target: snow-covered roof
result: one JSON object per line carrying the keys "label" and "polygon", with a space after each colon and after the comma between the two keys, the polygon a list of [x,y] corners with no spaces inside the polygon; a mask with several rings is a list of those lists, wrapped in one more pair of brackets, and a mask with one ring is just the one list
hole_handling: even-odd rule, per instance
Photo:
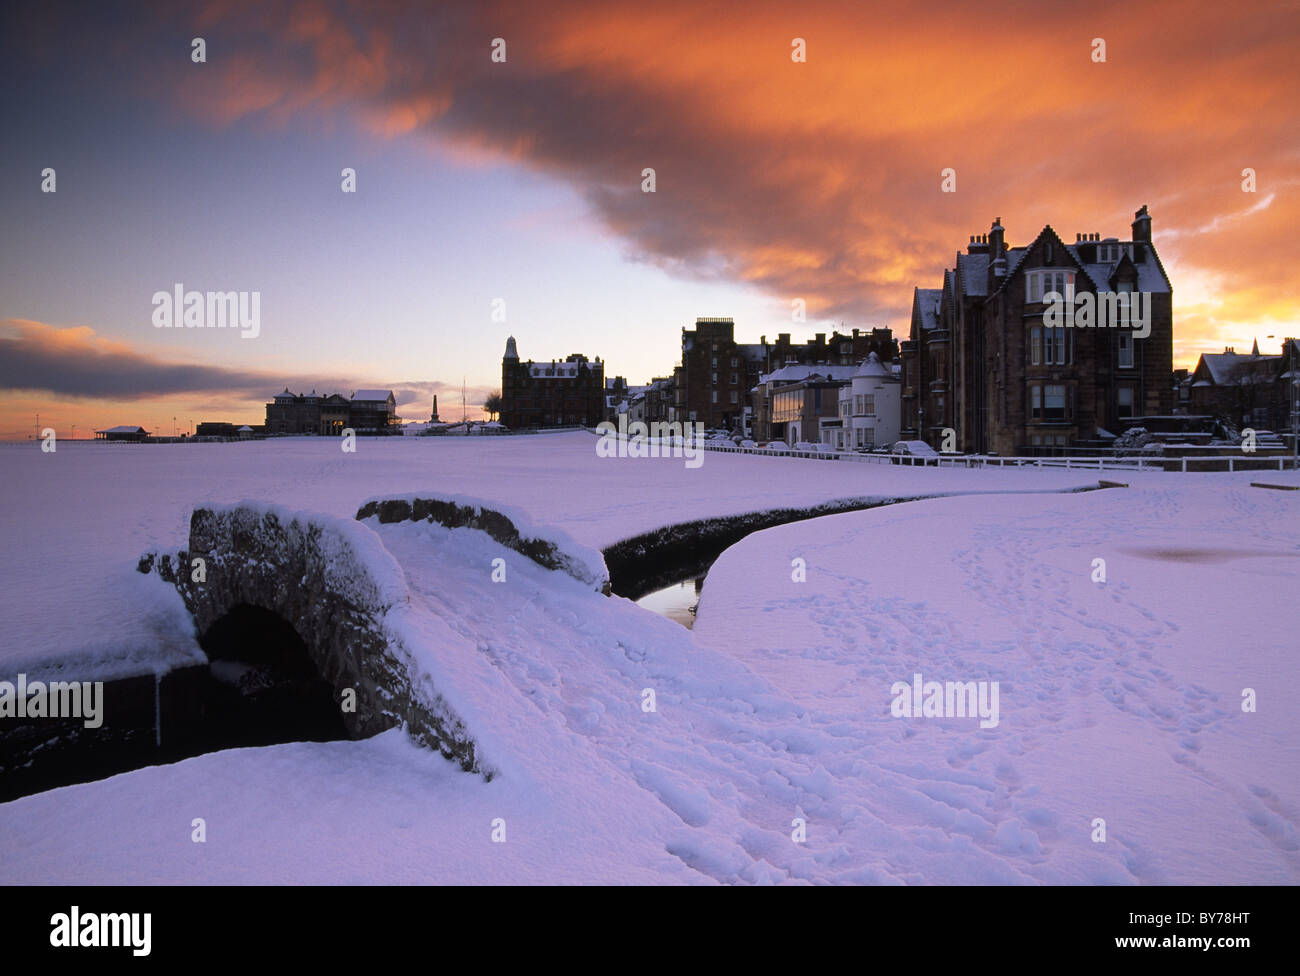
{"label": "snow-covered roof", "polygon": [[987,275],[989,263],[989,255],[985,253],[976,253],[972,254],[958,253],[956,270],[961,282],[961,287],[964,294],[972,296],[987,296],[988,292],[987,283]]}
{"label": "snow-covered roof", "polygon": [[143,427],[128,425],[120,425],[109,428],[95,431],[97,433],[147,433]]}
{"label": "snow-covered roof", "polygon": [[579,367],[586,364],[581,363],[562,361],[548,361],[550,362],[529,363],[529,372],[532,377],[543,378],[571,378],[577,376]]}
{"label": "snow-covered roof", "polygon": [[369,389],[367,390],[359,390],[354,393],[352,397],[352,401],[384,401],[393,396],[392,390],[385,390]]}
{"label": "snow-covered roof", "polygon": [[248,425],[244,425],[238,428],[238,432],[251,432],[252,428]]}
{"label": "snow-covered roof", "polygon": [[[1140,262],[1129,259],[1138,274],[1137,291],[1152,293],[1170,292],[1170,285],[1159,262],[1156,258],[1154,248],[1148,243],[1142,241],[1143,247],[1147,249],[1146,260]],[[1110,280],[1120,261],[1100,262],[1085,262],[1081,260],[1079,248],[1087,241],[1071,244],[1066,244],[1066,248],[1075,259],[1086,274],[1100,290],[1109,290]],[[1120,242],[1121,255],[1133,248],[1133,242]]]}
{"label": "snow-covered roof", "polygon": [[795,382],[806,379],[815,374],[833,380],[846,380],[851,378],[858,368],[856,365],[810,364],[789,363],[772,373],[760,376],[760,383],[782,383]]}
{"label": "snow-covered roof", "polygon": [[918,311],[922,330],[930,331],[938,328],[938,311],[939,303],[942,297],[942,289],[930,289],[916,288],[914,294],[914,303]]}
{"label": "snow-covered roof", "polygon": [[869,377],[885,379],[893,379],[893,372],[880,362],[878,355],[873,350],[853,375],[857,377]]}
{"label": "snow-covered roof", "polygon": [[[1253,383],[1267,383],[1272,381],[1276,370],[1282,361],[1282,356],[1260,356],[1240,354],[1233,352],[1201,355],[1201,362],[1205,368],[1202,372],[1199,363],[1197,370],[1202,377],[1191,385],[1196,386],[1240,384],[1244,382]],[[1206,372],[1209,378],[1207,383],[1205,376]]]}

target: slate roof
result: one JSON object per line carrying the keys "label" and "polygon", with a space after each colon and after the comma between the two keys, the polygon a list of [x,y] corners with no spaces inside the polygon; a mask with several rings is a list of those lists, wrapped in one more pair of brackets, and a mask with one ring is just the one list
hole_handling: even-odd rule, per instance
{"label": "slate roof", "polygon": [[914,293],[914,303],[918,311],[922,330],[929,331],[938,328],[938,314],[937,309],[943,293],[942,289],[929,289],[915,288]]}

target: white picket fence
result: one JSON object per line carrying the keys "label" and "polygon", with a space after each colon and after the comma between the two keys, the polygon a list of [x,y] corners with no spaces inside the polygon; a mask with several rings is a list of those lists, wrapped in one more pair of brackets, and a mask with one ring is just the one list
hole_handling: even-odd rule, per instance
{"label": "white picket fence", "polygon": [[943,467],[948,466],[973,468],[996,467],[1027,467],[1111,471],[1178,470],[1186,473],[1189,463],[1212,462],[1217,468],[1226,462],[1226,470],[1284,470],[1296,468],[1294,458],[1285,456],[1271,457],[1202,456],[1173,458],[1139,456],[1127,457],[1012,457],[977,455],[960,455],[931,457],[834,451],[820,452],[790,449],[749,448],[705,441],[700,446],[709,451],[885,464],[898,464]]}

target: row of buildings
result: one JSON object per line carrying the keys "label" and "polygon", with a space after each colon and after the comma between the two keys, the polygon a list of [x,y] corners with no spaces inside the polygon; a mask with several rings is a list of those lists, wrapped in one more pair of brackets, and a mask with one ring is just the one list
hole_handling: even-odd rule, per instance
{"label": "row of buildings", "polygon": [[[706,428],[741,432],[758,440],[819,441],[841,447],[881,446],[893,439],[916,439],[966,452],[1013,454],[1079,446],[1104,447],[1139,417],[1169,415],[1179,406],[1172,367],[1172,288],[1152,239],[1152,219],[1145,206],[1136,212],[1127,239],[1080,232],[1068,243],[1048,224],[1027,244],[1012,247],[998,218],[987,233],[972,235],[936,288],[915,288],[909,336],[899,344],[886,328],[817,335],[803,344],[782,333],[774,342],[738,343],[731,318],[701,318],[681,334],[681,360],[672,375],[633,389],[618,377],[607,381],[600,361],[575,354],[563,362],[520,362],[513,337],[508,341],[502,369],[503,422],[512,428],[597,422],[625,410],[632,420],[702,422]],[[1048,297],[1054,292],[1083,296],[1142,296],[1148,314],[1143,328],[1077,328],[1047,325]]]}
{"label": "row of buildings", "polygon": [[889,328],[816,335],[803,343],[794,343],[788,333],[779,334],[772,343],[763,335],[757,343],[737,343],[733,318],[699,318],[692,329],[682,328],[682,359],[671,377],[655,377],[645,386],[629,386],[623,377],[606,377],[602,360],[572,353],[564,360],[544,361],[520,360],[515,337],[508,338],[502,362],[502,423],[513,429],[594,424],[626,413],[630,421],[669,421],[703,423],[706,428],[753,433],[766,439],[786,421],[770,422],[772,388],[784,377],[806,381],[814,371],[849,378],[871,354],[884,363],[896,360],[898,347]]}
{"label": "row of buildings", "polygon": [[[786,334],[754,344],[736,342],[732,319],[703,318],[682,332],[682,359],[671,377],[655,377],[647,387],[627,388],[626,408],[631,420],[695,421],[762,440],[820,441],[842,449],[879,447],[901,438],[968,453],[1031,454],[1107,448],[1134,425],[1174,431],[1194,427],[1291,431],[1300,417],[1300,340],[1285,338],[1279,355],[1235,353],[1204,354],[1194,370],[1173,370],[1172,286],[1153,240],[1151,216],[1145,204],[1135,212],[1127,237],[1080,231],[1068,242],[1049,224],[1023,246],[1008,243],[1000,218],[958,252],[936,288],[915,288],[908,337],[898,344],[887,328],[818,335],[799,345]],[[1051,313],[1056,295],[1068,295],[1069,305],[1123,311],[1119,321],[1065,322]]]}
{"label": "row of buildings", "polygon": [[[1012,246],[999,218],[958,252],[936,288],[914,288],[909,335],[899,343],[888,328],[826,332],[796,343],[787,332],[751,343],[738,341],[733,318],[700,318],[681,332],[681,356],[672,373],[633,387],[622,376],[607,376],[602,359],[577,353],[546,361],[521,360],[514,336],[508,338],[502,361],[499,426],[512,430],[592,425],[625,414],[630,422],[690,422],[764,441],[818,441],[842,449],[879,448],[905,439],[966,453],[1027,454],[1106,448],[1130,426],[1180,416],[1281,431],[1291,427],[1300,355],[1296,339],[1286,339],[1281,355],[1206,354],[1192,372],[1172,370],[1172,287],[1152,238],[1152,219],[1145,205],[1136,212],[1126,239],[1082,231],[1067,242],[1048,224],[1027,244]],[[361,390],[350,395],[293,394],[287,389],[266,406],[265,434],[398,433],[401,427],[390,390]],[[1137,302],[1146,312],[1140,327],[1072,327],[1050,317],[1051,298],[1061,293],[1095,305]],[[440,428],[435,408],[430,428]]]}
{"label": "row of buildings", "polygon": [[1261,355],[1256,340],[1250,354],[1239,354],[1230,346],[1221,353],[1202,355],[1193,371],[1180,371],[1178,389],[1179,399],[1188,412],[1220,418],[1236,427],[1285,432],[1293,428],[1300,389],[1300,340],[1287,336],[1278,355]]}

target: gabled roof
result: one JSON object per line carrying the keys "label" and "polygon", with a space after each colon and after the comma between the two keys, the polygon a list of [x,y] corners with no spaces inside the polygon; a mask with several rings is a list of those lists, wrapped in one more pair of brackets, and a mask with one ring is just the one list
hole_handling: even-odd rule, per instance
{"label": "gabled roof", "polygon": [[128,425],[120,425],[109,428],[95,431],[97,433],[148,433],[143,427]]}
{"label": "gabled roof", "polygon": [[943,289],[930,289],[914,288],[914,313],[924,331],[930,331],[938,328],[938,307],[943,295]]}
{"label": "gabled roof", "polygon": [[394,396],[392,390],[383,390],[369,389],[367,390],[359,390],[354,393],[352,397],[352,401],[384,401]]}
{"label": "gabled roof", "polygon": [[1260,356],[1240,354],[1232,352],[1202,354],[1196,368],[1194,386],[1226,386],[1248,384],[1271,383],[1276,377],[1278,368],[1283,362],[1283,356]]}
{"label": "gabled roof", "polygon": [[998,293],[1002,291],[1025,262],[1028,256],[1043,238],[1049,235],[1052,243],[1061,247],[1070,258],[1077,270],[1083,273],[1096,290],[1096,281],[1080,262],[1077,254],[1062,241],[1050,224],[1047,224],[1028,246],[1009,249],[1007,253],[1007,270],[994,293]]}
{"label": "gabled roof", "polygon": [[961,284],[962,294],[980,297],[988,295],[988,279],[989,255],[985,253],[979,253],[969,254],[958,252],[956,272]]}

